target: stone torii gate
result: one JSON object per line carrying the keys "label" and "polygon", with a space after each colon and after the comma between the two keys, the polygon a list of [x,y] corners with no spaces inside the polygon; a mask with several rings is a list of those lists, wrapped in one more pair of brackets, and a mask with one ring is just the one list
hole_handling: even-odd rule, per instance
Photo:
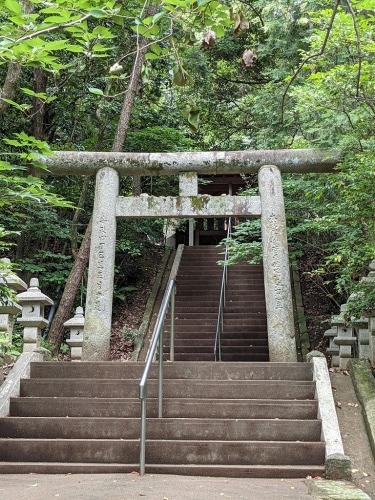
{"label": "stone torii gate", "polygon": [[[152,218],[249,217],[261,217],[264,274],[270,361],[281,362],[296,361],[296,353],[284,203],[281,178],[281,172],[300,173],[314,173],[331,172],[341,158],[340,150],[278,150],[223,152],[145,153],[59,152],[47,159],[47,166],[53,175],[96,175],[96,184],[86,306],[85,331],[83,353],[83,360],[97,361],[109,359],[109,352],[111,328],[117,218]],[[234,196],[216,197],[198,194],[198,175],[217,174],[248,174],[258,172],[259,196],[245,197]],[[160,175],[180,175],[180,195],[176,197],[157,197],[151,196],[123,197],[119,195],[119,175],[155,176]]]}

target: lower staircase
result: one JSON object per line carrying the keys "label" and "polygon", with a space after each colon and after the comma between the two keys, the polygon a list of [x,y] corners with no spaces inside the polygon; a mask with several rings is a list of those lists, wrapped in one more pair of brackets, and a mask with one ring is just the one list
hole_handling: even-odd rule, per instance
{"label": "lower staircase", "polygon": [[[157,418],[156,381],[157,366],[153,367],[148,389],[147,414],[146,472],[235,477],[301,477],[320,475],[324,472],[325,448],[321,438],[321,423],[317,416],[318,411],[311,364],[298,363],[204,362],[177,362],[164,365],[163,418]],[[138,384],[144,364],[129,362],[104,362],[90,363],[49,362],[31,364],[31,379],[21,381],[20,397],[11,399],[9,416],[0,419],[0,473],[93,473],[138,471],[139,464],[140,403],[138,397]]]}

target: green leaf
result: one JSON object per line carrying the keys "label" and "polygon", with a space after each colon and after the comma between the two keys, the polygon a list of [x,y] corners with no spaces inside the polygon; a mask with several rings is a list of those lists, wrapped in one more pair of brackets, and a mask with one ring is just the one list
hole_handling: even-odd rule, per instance
{"label": "green leaf", "polygon": [[63,40],[56,40],[49,42],[48,41],[45,45],[46,50],[60,50],[65,49],[66,46],[68,42],[68,40],[67,40],[61,39]]}
{"label": "green leaf", "polygon": [[89,12],[89,14],[93,17],[99,19],[103,18],[108,17],[108,15],[104,10],[100,9],[95,9]]}
{"label": "green leaf", "polygon": [[17,15],[22,15],[22,10],[21,6],[17,1],[13,0],[5,0],[4,2],[4,6],[11,12]]}
{"label": "green leaf", "polygon": [[48,14],[59,14],[61,10],[61,9],[55,6],[50,6],[52,7],[47,7],[40,10],[41,13]]}
{"label": "green leaf", "polygon": [[22,17],[16,16],[12,16],[8,19],[18,26],[23,26],[25,23],[25,19]]}
{"label": "green leaf", "polygon": [[22,147],[23,145],[22,143],[14,139],[3,138],[3,141],[8,144],[17,147]]}
{"label": "green leaf", "polygon": [[185,86],[188,82],[188,76],[186,72],[183,67],[179,65],[173,69],[173,83],[178,86]]}
{"label": "green leaf", "polygon": [[78,45],[69,45],[64,48],[70,52],[77,53],[84,53],[85,51],[83,47]]}
{"label": "green leaf", "polygon": [[152,21],[154,23],[156,23],[167,14],[166,11],[163,11],[159,12],[153,16]]}
{"label": "green leaf", "polygon": [[162,52],[162,47],[161,49],[160,45],[156,44],[152,44],[150,47],[150,50],[154,53],[159,56]]}
{"label": "green leaf", "polygon": [[193,132],[197,132],[199,128],[200,116],[200,109],[198,106],[192,105],[188,110],[188,121],[189,125]]}
{"label": "green leaf", "polygon": [[[177,6],[185,7],[186,5],[186,1],[182,0],[164,0],[164,2],[166,5]],[[210,0],[206,0],[208,1]]]}
{"label": "green leaf", "polygon": [[19,110],[23,112],[31,108],[31,105],[25,104],[19,104],[12,100],[3,98],[2,100]]}
{"label": "green leaf", "polygon": [[36,97],[40,99],[45,100],[47,97],[48,96],[44,93],[37,93],[30,89],[26,88],[21,88],[22,92],[27,95],[29,95],[33,97]]}
{"label": "green leaf", "polygon": [[90,87],[88,88],[89,92],[90,92],[96,95],[102,95],[100,96],[104,95],[103,91],[101,89],[92,87]]}
{"label": "green leaf", "polygon": [[111,50],[111,48],[101,44],[96,44],[91,48],[92,52],[105,52]]}
{"label": "green leaf", "polygon": [[121,16],[113,16],[112,19],[115,24],[120,26],[124,26],[124,18]]}
{"label": "green leaf", "polygon": [[150,52],[146,54],[145,57],[148,60],[157,60],[159,56],[154,53]]}
{"label": "green leaf", "polygon": [[62,16],[50,16],[44,19],[45,24],[46,23],[51,24],[63,24],[67,22],[67,18]]}

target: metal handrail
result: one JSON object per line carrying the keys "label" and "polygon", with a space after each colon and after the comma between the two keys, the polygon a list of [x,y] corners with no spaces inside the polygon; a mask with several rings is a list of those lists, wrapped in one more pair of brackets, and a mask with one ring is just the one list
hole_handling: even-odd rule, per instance
{"label": "metal handrail", "polygon": [[174,335],[174,319],[175,297],[175,280],[170,280],[165,293],[163,299],[154,329],[149,350],[147,356],[144,369],[139,386],[139,397],[141,401],[141,418],[140,441],[140,475],[145,475],[145,455],[146,433],[146,410],[147,388],[148,377],[151,366],[156,354],[157,347],[159,352],[158,367],[158,418],[162,417],[163,380],[163,336],[164,324],[169,305],[171,305],[171,309],[170,316],[171,320],[170,324],[171,328],[170,337],[170,355],[171,361],[174,357],[174,343],[173,339]]}
{"label": "metal handrail", "polygon": [[219,303],[216,333],[214,351],[215,357],[215,361],[221,361],[221,335],[223,331],[224,310],[226,297],[226,288],[228,276],[227,265],[229,254],[229,240],[231,239],[232,231],[232,220],[230,217],[228,220],[228,225],[226,243],[224,262]]}

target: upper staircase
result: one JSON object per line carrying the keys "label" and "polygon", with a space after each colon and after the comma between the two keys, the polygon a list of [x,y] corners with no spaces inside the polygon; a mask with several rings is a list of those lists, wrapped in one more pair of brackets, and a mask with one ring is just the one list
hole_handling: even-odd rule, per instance
{"label": "upper staircase", "polygon": [[[215,361],[214,349],[223,269],[217,262],[223,259],[222,249],[215,246],[195,246],[184,248],[176,280],[175,330],[175,361]],[[262,265],[237,264],[229,267],[224,312],[224,325],[221,342],[222,361],[269,361],[263,272]],[[166,337],[166,352],[168,346],[169,324],[167,322]]]}

